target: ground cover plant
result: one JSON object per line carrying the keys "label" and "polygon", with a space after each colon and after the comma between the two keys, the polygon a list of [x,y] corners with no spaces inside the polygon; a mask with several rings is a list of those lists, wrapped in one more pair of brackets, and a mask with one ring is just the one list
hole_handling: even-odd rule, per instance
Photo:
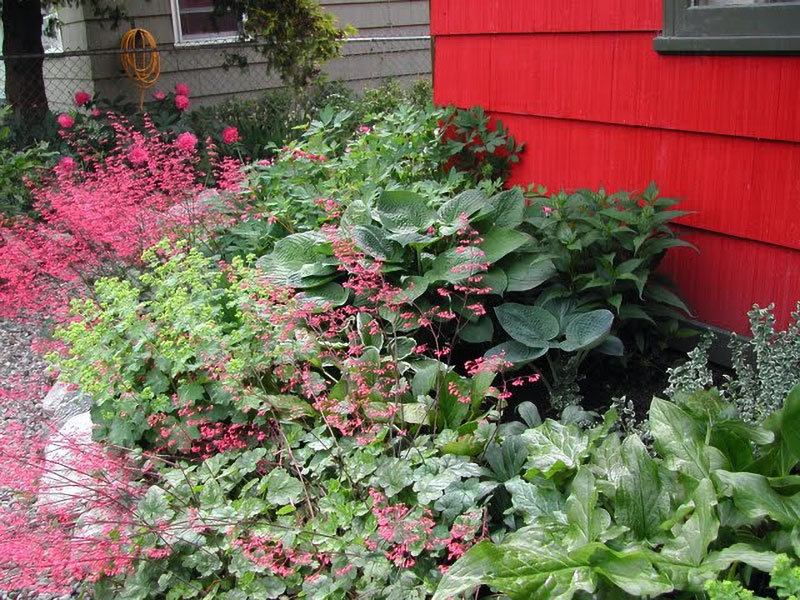
{"label": "ground cover plant", "polygon": [[[20,427],[4,427],[0,441],[0,485],[14,500],[0,509],[0,588],[129,600],[207,598],[444,600],[448,598],[710,598],[796,595],[800,510],[798,485],[800,386],[786,385],[778,401],[766,378],[791,381],[798,329],[776,332],[768,317],[759,312],[756,367],[742,366],[719,391],[701,374],[702,347],[688,364],[674,370],[668,393],[654,399],[646,420],[605,406],[597,415],[581,409],[576,385],[588,365],[625,360],[640,347],[656,347],[684,306],[655,271],[665,251],[682,243],[667,225],[680,214],[651,187],[640,194],[558,193],[504,189],[504,175],[520,149],[507,131],[477,110],[458,112],[403,104],[367,125],[341,106],[324,109],[268,162],[249,166],[246,182],[203,204],[210,212],[183,227],[160,227],[173,206],[209,195],[195,167],[200,140],[156,133],[147,138],[120,122],[126,140],[91,165],[58,166],[54,186],[41,188],[53,210],[98,188],[111,200],[130,193],[141,205],[132,222],[153,224],[143,230],[93,230],[90,242],[104,251],[58,328],[51,362],[61,381],[91,396],[91,442],[57,430],[33,439]],[[139,150],[181,176],[137,194],[134,186],[106,187],[150,165]],[[751,417],[736,392],[759,389],[758,419]],[[72,239],[91,216],[68,211]]]}

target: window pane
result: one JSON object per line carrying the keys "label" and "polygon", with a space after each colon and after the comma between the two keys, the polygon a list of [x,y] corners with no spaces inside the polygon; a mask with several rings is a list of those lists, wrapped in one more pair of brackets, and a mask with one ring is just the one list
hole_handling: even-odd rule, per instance
{"label": "window pane", "polygon": [[234,14],[230,13],[220,16],[215,16],[209,12],[200,12],[196,13],[182,13],[180,16],[181,26],[181,30],[184,36],[193,36],[197,35],[209,37],[219,34],[234,35],[238,33],[238,21]]}
{"label": "window pane", "polygon": [[800,0],[694,0],[694,6],[717,6],[721,7],[728,6],[742,6],[753,5],[776,4],[800,4]]}

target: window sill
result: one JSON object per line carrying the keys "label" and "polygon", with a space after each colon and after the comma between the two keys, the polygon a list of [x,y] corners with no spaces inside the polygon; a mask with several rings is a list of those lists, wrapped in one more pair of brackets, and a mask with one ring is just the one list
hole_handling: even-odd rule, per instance
{"label": "window sill", "polygon": [[666,54],[800,54],[800,36],[749,36],[727,37],[671,37],[659,36],[654,39],[654,48],[658,53]]}
{"label": "window sill", "polygon": [[239,35],[229,35],[231,36],[209,37],[185,38],[179,41],[174,42],[173,46],[177,48],[186,47],[212,46],[235,43],[242,41]]}

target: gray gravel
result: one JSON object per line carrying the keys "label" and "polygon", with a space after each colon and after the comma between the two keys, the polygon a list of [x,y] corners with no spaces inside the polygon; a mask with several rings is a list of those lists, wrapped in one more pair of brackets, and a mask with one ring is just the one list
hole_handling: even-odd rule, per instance
{"label": "gray gravel", "polygon": [[[15,387],[26,382],[31,383],[35,381],[46,382],[47,378],[44,374],[47,365],[37,352],[31,349],[31,343],[35,341],[40,331],[39,325],[5,320],[0,320],[0,388],[6,389]],[[15,418],[35,429],[39,429],[43,417],[41,402],[47,389],[42,392],[34,393],[24,402],[14,402],[11,407],[5,402],[0,402],[0,420],[4,421],[9,418]]]}

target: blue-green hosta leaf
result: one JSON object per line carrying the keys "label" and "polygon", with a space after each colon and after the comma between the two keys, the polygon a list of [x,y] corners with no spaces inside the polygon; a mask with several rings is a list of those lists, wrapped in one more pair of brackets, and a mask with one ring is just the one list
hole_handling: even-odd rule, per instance
{"label": "blue-green hosta leaf", "polygon": [[617,337],[613,335],[609,335],[605,337],[601,343],[593,348],[596,352],[610,356],[624,356],[624,346],[621,340]]}
{"label": "blue-green hosta leaf", "polygon": [[435,223],[437,216],[436,212],[428,207],[426,199],[418,194],[406,191],[386,191],[378,199],[376,205],[377,217],[384,227],[396,231],[425,230]]}
{"label": "blue-green hosta leaf", "polygon": [[410,276],[403,279],[401,289],[393,299],[394,303],[412,303],[425,293],[428,287],[429,283],[426,278],[418,276]]}
{"label": "blue-green hosta leaf", "polygon": [[531,240],[530,236],[517,230],[511,229],[494,229],[482,235],[483,240],[478,246],[484,253],[482,262],[494,264],[507,255]]}
{"label": "blue-green hosta leaf", "polygon": [[549,346],[544,346],[539,348],[527,346],[516,341],[509,341],[493,347],[484,354],[485,359],[500,356],[506,361],[515,364],[529,362],[538,358],[547,353]]}
{"label": "blue-green hosta leaf", "polygon": [[412,393],[414,397],[428,394],[434,387],[438,379],[443,377],[447,369],[446,365],[435,359],[424,359],[410,362],[411,366],[415,374],[412,379]]}
{"label": "blue-green hosta leaf", "polygon": [[800,523],[800,492],[792,495],[784,495],[777,492],[766,477],[753,473],[736,473],[720,470],[713,474],[721,493],[732,497],[736,508],[749,518],[761,518],[766,516],[786,527],[793,527]]}
{"label": "blue-green hosta leaf", "polygon": [[419,245],[426,245],[438,239],[434,236],[423,234],[411,229],[402,229],[400,230],[393,230],[391,233],[387,235],[387,239],[397,243],[404,247],[412,244]]}
{"label": "blue-green hosta leaf", "polygon": [[460,338],[470,343],[482,343],[489,342],[493,339],[494,331],[493,321],[485,315],[475,323],[467,323],[457,332]]}
{"label": "blue-green hosta leaf", "polygon": [[425,277],[429,282],[444,281],[452,283],[456,283],[478,274],[485,273],[484,267],[485,259],[481,249],[471,246],[452,248],[438,255],[434,260],[430,269],[425,273]]}
{"label": "blue-green hosta leaf", "polygon": [[507,303],[494,308],[495,313],[502,327],[514,340],[531,347],[539,347],[546,346],[548,341],[558,335],[559,327],[556,318],[549,312],[541,307],[512,303]]}
{"label": "blue-green hosta leaf", "polygon": [[555,485],[545,480],[540,480],[535,483],[529,483],[517,476],[505,482],[505,488],[511,495],[513,511],[521,514],[525,523],[529,524],[542,517],[552,518],[557,513],[563,512],[565,503],[563,497]]}
{"label": "blue-green hosta leaf", "polygon": [[554,263],[549,258],[536,258],[532,255],[522,254],[511,264],[504,267],[508,280],[507,291],[527,291],[537,287],[552,278],[556,271]]}
{"label": "blue-green hosta leaf", "polygon": [[609,334],[614,318],[610,311],[603,309],[598,309],[577,315],[567,324],[565,332],[566,338],[565,342],[560,345],[563,350],[570,351],[589,348],[603,340]]}
{"label": "blue-green hosta leaf", "polygon": [[504,270],[498,267],[493,267],[486,272],[481,274],[481,280],[479,284],[475,284],[479,286],[479,287],[490,288],[492,294],[501,295],[506,291],[508,283],[508,279]]}
{"label": "blue-green hosta leaf", "polygon": [[362,250],[366,254],[382,261],[391,261],[398,260],[402,255],[402,247],[396,242],[387,238],[384,230],[373,225],[360,225],[350,229],[350,234],[357,247]]}
{"label": "blue-green hosta leaf", "polygon": [[539,427],[527,430],[521,435],[529,451],[529,457],[526,465],[533,474],[541,474],[548,478],[561,471],[577,469],[588,450],[589,442],[587,434],[576,426],[565,426],[555,421],[548,419]]}
{"label": "blue-green hosta leaf", "polygon": [[465,225],[462,222],[462,215],[468,218],[486,206],[489,200],[485,193],[482,190],[475,189],[468,190],[448,200],[439,208],[438,213],[440,219],[442,223],[456,227],[455,231],[446,232],[442,231],[443,235],[450,235]]}
{"label": "blue-green hosta leaf", "polygon": [[611,518],[607,511],[597,506],[599,496],[594,475],[585,467],[580,467],[571,485],[571,493],[566,502],[566,514],[569,526],[569,532],[565,540],[571,549],[580,547],[603,538],[604,534],[608,532],[611,524]]}
{"label": "blue-green hosta leaf", "polygon": [[490,199],[489,204],[491,208],[487,221],[491,223],[494,227],[507,228],[513,228],[517,227],[522,223],[525,210],[525,200],[521,188],[515,187],[509,190],[503,191],[497,194]]}
{"label": "blue-green hosta leaf", "polygon": [[299,294],[295,297],[300,301],[315,304],[321,307],[336,307],[344,305],[348,300],[350,291],[339,284],[332,281],[321,286],[312,288],[305,292]]}
{"label": "blue-green hosta leaf", "polygon": [[283,468],[276,468],[271,471],[267,477],[267,501],[274,505],[279,506],[287,504],[294,504],[299,500],[303,493],[303,488],[301,482],[292,476]]}
{"label": "blue-green hosta leaf", "polygon": [[638,436],[633,435],[626,438],[622,445],[619,455],[624,466],[624,470],[620,475],[616,486],[615,509],[615,519],[618,524],[628,527],[638,540],[653,540],[662,535],[660,525],[666,520],[671,508],[669,490],[661,474],[659,464],[650,455]]}
{"label": "blue-green hosta leaf", "polygon": [[666,467],[681,471],[698,480],[709,477],[713,471],[727,467],[727,461],[724,455],[716,448],[706,445],[704,436],[694,420],[676,404],[654,397],[650,411],[650,426],[656,449],[664,459]]}
{"label": "blue-green hosta leaf", "polygon": [[416,342],[413,338],[407,337],[397,337],[389,340],[387,344],[387,349],[391,356],[396,359],[401,360],[411,355],[416,346]]}

